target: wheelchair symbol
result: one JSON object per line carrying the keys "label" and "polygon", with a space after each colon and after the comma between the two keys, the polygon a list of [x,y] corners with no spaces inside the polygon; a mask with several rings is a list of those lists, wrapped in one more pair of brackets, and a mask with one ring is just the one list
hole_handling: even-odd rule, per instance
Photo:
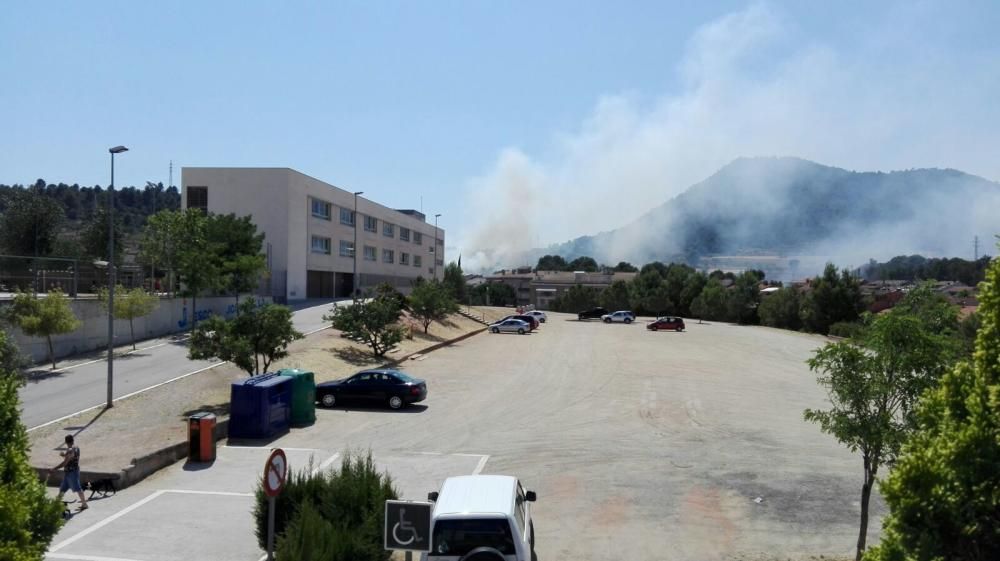
{"label": "wheelchair symbol", "polygon": [[[404,517],[406,508],[400,508],[399,513],[399,521],[393,527],[392,533],[394,538],[397,543],[403,546],[409,545],[415,542],[421,542],[424,540],[418,534],[416,530],[409,521],[406,521]],[[410,533],[410,537],[408,540],[404,540],[399,537],[399,531],[408,532]]]}

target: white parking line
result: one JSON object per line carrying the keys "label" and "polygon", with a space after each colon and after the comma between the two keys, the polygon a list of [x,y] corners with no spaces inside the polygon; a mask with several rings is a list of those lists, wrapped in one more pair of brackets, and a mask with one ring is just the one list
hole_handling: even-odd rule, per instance
{"label": "white parking line", "polygon": [[[113,399],[113,402],[117,402],[187,377],[210,369],[224,364],[228,361],[221,361],[203,368],[184,374],[148,387]],[[28,429],[27,432],[33,431],[90,411],[106,405],[105,403],[101,403],[76,412]]]}
{"label": "white parking line", "polygon": [[477,465],[473,472],[473,475],[479,475],[483,470],[486,464],[489,459],[489,455],[483,455]]}
{"label": "white parking line", "polygon": [[330,457],[313,470],[312,475],[314,475],[320,471],[325,469],[331,465],[338,458],[340,454],[336,453]]}
{"label": "white parking line", "polygon": [[67,539],[52,547],[49,551],[53,553],[81,539],[127,514],[160,496],[167,491],[159,490],[114,514],[87,528]]}
{"label": "white parking line", "polygon": [[118,558],[101,556],[83,555],[60,553],[47,553],[45,558],[76,561],[139,561],[132,559]]}
{"label": "white parking line", "polygon": [[253,493],[230,492],[216,491],[170,489],[169,489],[162,491],[165,493],[184,494],[207,495],[240,497],[254,497]]}
{"label": "white parking line", "polygon": [[282,446],[245,446],[223,445],[222,448],[238,449],[261,450],[272,450],[277,448],[281,448],[282,450],[289,451],[318,452],[323,450],[320,449],[308,448],[281,447]]}

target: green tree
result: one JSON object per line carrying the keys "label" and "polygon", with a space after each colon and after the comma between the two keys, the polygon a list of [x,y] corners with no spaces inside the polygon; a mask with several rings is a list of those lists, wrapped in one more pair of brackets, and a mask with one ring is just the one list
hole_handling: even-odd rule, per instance
{"label": "green tree", "polygon": [[942,377],[938,385],[922,397],[916,416],[917,428],[881,489],[890,511],[883,523],[882,541],[864,557],[870,561],[954,560],[959,561],[980,561],[1000,558],[1000,462],[1000,259],[993,259],[981,287],[979,312],[981,320],[972,360],[961,362]]}
{"label": "green tree", "polygon": [[239,294],[253,291],[258,287],[261,275],[266,267],[266,258],[262,251],[264,233],[257,233],[257,229],[250,216],[238,217],[232,214],[207,215],[206,236],[215,249],[217,260],[216,264],[219,276],[219,288],[234,295],[239,309]]}
{"label": "green tree", "polygon": [[921,393],[933,386],[954,360],[955,342],[953,338],[935,332],[918,316],[905,309],[893,310],[876,318],[868,328],[855,339],[828,344],[817,351],[808,362],[810,369],[820,373],[816,380],[828,390],[831,406],[829,410],[805,410],[805,419],[819,424],[822,431],[832,435],[854,452],[861,453],[864,475],[861,493],[861,517],[856,559],[860,559],[866,546],[870,496],[880,468],[895,461],[902,445],[915,427],[913,412],[915,404]]}
{"label": "green tree", "polygon": [[183,230],[185,213],[178,210],[163,210],[149,217],[140,237],[139,244],[139,256],[143,264],[167,270],[167,281],[168,293],[173,294],[174,276],[183,244],[184,234]]}
{"label": "green tree", "polygon": [[537,271],[563,271],[567,270],[567,263],[563,257],[558,255],[546,255],[538,259],[535,269]]}
{"label": "green tree", "polygon": [[701,293],[696,299],[699,319],[703,318],[716,321],[725,320],[727,316],[726,301],[726,290],[717,278],[710,278]]}
{"label": "green tree", "polygon": [[599,303],[610,311],[623,310],[627,310],[630,306],[629,290],[628,283],[620,280],[614,282],[602,291],[599,297]]}
{"label": "green tree", "polygon": [[694,269],[689,266],[682,264],[676,264],[672,263],[668,268],[664,280],[664,287],[666,291],[666,297],[670,303],[670,308],[669,312],[673,314],[683,314],[688,311],[683,299],[684,291],[689,278],[696,274]]}
{"label": "green tree", "polygon": [[427,333],[430,324],[434,321],[439,321],[445,318],[450,313],[458,312],[458,306],[447,287],[442,283],[433,280],[428,282],[422,282],[415,286],[409,297],[409,303],[411,314],[421,322],[425,333]]}
{"label": "green tree", "polygon": [[39,298],[32,294],[17,292],[11,306],[10,318],[26,335],[46,338],[49,351],[49,357],[53,370],[57,368],[51,336],[73,332],[80,326],[80,322],[73,313],[69,300],[61,290],[51,290],[44,298]]}
{"label": "green tree", "polygon": [[580,285],[573,285],[554,300],[552,306],[555,311],[564,312],[577,313],[598,306],[599,291],[593,288]]}
{"label": "green tree", "polygon": [[18,391],[24,381],[17,370],[8,369],[12,360],[16,365],[17,350],[4,331],[0,331],[0,354],[4,356],[3,364],[4,368],[0,373],[0,559],[15,561],[42,561],[52,539],[62,524],[62,504],[57,500],[48,496],[35,471],[29,464],[27,431],[19,416],[21,408]]}
{"label": "green tree", "polygon": [[461,268],[456,262],[451,262],[445,268],[443,280],[443,285],[447,290],[455,301],[460,302],[465,302],[467,298],[467,291],[465,278]]}
{"label": "green tree", "polygon": [[570,271],[577,271],[594,272],[598,271],[599,267],[598,263],[591,257],[587,256],[581,256],[568,263],[565,270]]}
{"label": "green tree", "polygon": [[[84,255],[92,259],[108,260],[108,242],[109,230],[108,217],[106,208],[100,208],[85,223],[82,230],[81,243]],[[120,266],[124,261],[124,255],[125,229],[121,215],[115,214],[113,218],[114,226],[114,249],[115,257],[114,262],[116,266]]]}
{"label": "green tree", "polygon": [[221,283],[221,271],[218,257],[219,245],[210,237],[208,216],[196,209],[188,209],[182,213],[179,226],[181,237],[179,241],[176,267],[184,287],[183,294],[192,298],[192,333],[197,323],[197,297],[206,290],[217,288]]}
{"label": "green tree", "polygon": [[[135,351],[134,319],[148,315],[159,306],[159,298],[154,294],[150,294],[140,287],[128,289],[121,285],[117,285],[115,291],[116,292],[113,315],[117,319],[125,319],[129,321],[132,347]],[[99,294],[99,299],[106,310],[108,307],[108,290],[102,288]]]}
{"label": "green tree", "polygon": [[649,270],[635,277],[628,285],[630,306],[639,313],[645,315],[657,315],[673,313],[674,305],[669,296],[668,290],[663,278],[655,271]]}
{"label": "green tree", "polygon": [[239,305],[237,315],[231,320],[215,315],[202,322],[193,332],[189,347],[189,359],[218,359],[231,362],[252,376],[266,373],[273,362],[287,356],[287,345],[304,336],[293,327],[291,310],[284,306],[273,304],[258,305],[254,299],[246,299]]}
{"label": "green tree", "polygon": [[761,298],[758,312],[761,324],[766,326],[784,329],[797,330],[801,329],[800,304],[801,306],[799,292],[794,288],[788,286]]}
{"label": "green tree", "polygon": [[343,332],[353,339],[362,341],[371,348],[374,355],[379,358],[403,339],[403,330],[397,323],[403,309],[396,299],[378,295],[373,297],[370,293],[368,299],[354,299],[351,305],[339,306],[335,304],[331,314],[323,316],[325,321],[331,321],[334,328]]}
{"label": "green tree", "polygon": [[689,315],[694,313],[693,306],[694,301],[704,288],[708,280],[707,276],[699,272],[695,272],[688,276],[685,282],[684,289],[682,290],[677,312],[682,315]]}
{"label": "green tree", "polygon": [[736,280],[732,286],[726,293],[726,314],[729,320],[742,324],[754,324],[758,323],[757,308],[760,300],[759,285],[760,279],[754,271],[746,271],[737,276]]}
{"label": "green tree", "polygon": [[[383,549],[384,502],[400,498],[388,473],[379,472],[370,452],[366,455],[346,453],[338,471],[329,471],[306,469],[290,475],[281,494],[275,500],[275,533],[278,537],[276,555],[278,560],[313,561],[388,561],[392,553]],[[259,484],[255,494],[254,518],[258,543],[262,549],[266,547],[268,510],[268,500]]]}
{"label": "green tree", "polygon": [[613,269],[614,272],[637,272],[640,270],[629,262],[621,261]]}
{"label": "green tree", "polygon": [[51,254],[57,240],[60,228],[64,221],[64,210],[58,202],[35,189],[28,190],[19,189],[8,192],[3,203],[4,209],[0,217],[0,239],[5,253],[16,255],[47,256]]}
{"label": "green tree", "polygon": [[474,305],[510,306],[516,304],[516,293],[513,287],[501,282],[494,282],[492,283],[484,283],[477,286],[472,290],[472,301]]}
{"label": "green tree", "polygon": [[860,290],[860,282],[845,268],[838,277],[836,266],[827,264],[822,275],[814,280],[812,287],[805,298],[802,307],[802,320],[806,329],[816,333],[826,334],[833,323],[857,321],[861,312],[864,308],[864,302]]}

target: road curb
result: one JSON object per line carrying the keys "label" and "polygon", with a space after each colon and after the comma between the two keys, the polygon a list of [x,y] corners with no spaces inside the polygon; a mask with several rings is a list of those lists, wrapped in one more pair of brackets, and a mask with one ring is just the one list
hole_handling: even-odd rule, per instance
{"label": "road curb", "polygon": [[412,357],[425,354],[444,347],[449,346],[455,343],[471,337],[477,334],[487,331],[488,327],[482,327],[452,339],[441,342],[435,344],[389,361],[382,366],[395,366],[403,363],[407,361]]}

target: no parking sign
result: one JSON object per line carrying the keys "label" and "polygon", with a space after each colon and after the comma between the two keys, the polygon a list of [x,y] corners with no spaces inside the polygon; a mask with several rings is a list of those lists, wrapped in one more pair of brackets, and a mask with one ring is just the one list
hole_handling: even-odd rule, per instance
{"label": "no parking sign", "polygon": [[263,491],[268,497],[269,508],[268,513],[267,556],[268,561],[273,561],[274,524],[275,510],[275,498],[281,491],[287,477],[288,468],[287,457],[282,449],[276,447],[269,456],[265,465],[262,483]]}

